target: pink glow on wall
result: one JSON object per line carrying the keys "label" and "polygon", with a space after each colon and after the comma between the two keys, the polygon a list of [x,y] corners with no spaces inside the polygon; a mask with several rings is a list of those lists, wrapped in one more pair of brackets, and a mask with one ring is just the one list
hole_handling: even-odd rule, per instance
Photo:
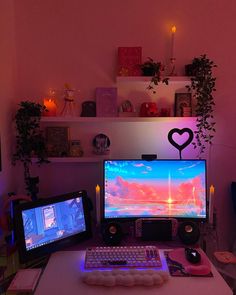
{"label": "pink glow on wall", "polygon": [[[215,94],[217,131],[211,154],[207,157],[209,165],[209,181],[216,187],[216,204],[218,209],[219,231],[222,247],[228,247],[233,241],[235,218],[230,202],[229,187],[231,181],[236,179],[236,160],[235,155],[236,139],[234,126],[236,125],[235,106],[236,89],[235,84],[235,58],[236,44],[233,37],[236,33],[235,21],[236,7],[234,1],[210,1],[204,1],[204,10],[201,2],[185,0],[181,1],[158,1],[154,0],[146,1],[118,1],[102,0],[98,2],[90,0],[83,2],[75,0],[68,1],[57,0],[45,1],[35,0],[13,1],[1,1],[0,8],[1,21],[0,32],[5,45],[1,48],[0,91],[3,108],[1,108],[1,135],[3,147],[3,168],[7,166],[5,161],[10,162],[10,150],[9,135],[11,98],[14,102],[12,108],[21,100],[29,97],[39,101],[44,96],[45,90],[51,88],[62,89],[66,80],[80,90],[80,97],[75,99],[78,109],[83,100],[94,99],[95,87],[116,87],[116,62],[117,46],[142,46],[143,60],[150,56],[165,63],[169,62],[171,50],[170,29],[174,23],[177,28],[175,46],[176,68],[178,75],[184,75],[184,65],[190,62],[193,57],[205,53],[217,63],[217,90]],[[166,134],[173,127],[194,127],[185,120],[175,123],[168,121],[162,129],[155,129],[155,124],[148,122],[144,124],[122,124],[113,128],[112,135],[106,126],[88,126],[91,135],[95,135],[102,130],[111,138],[111,143],[115,153],[125,156],[134,153],[136,157],[141,150],[145,153],[157,153],[159,157],[178,157],[178,152],[167,143]],[[75,187],[78,181],[92,193],[95,184],[100,182],[98,166],[92,167],[98,174],[92,176],[92,187],[87,179],[81,179],[81,169],[85,168],[88,174],[92,164],[80,168],[72,164],[68,165],[52,164],[46,171],[35,168],[35,173],[41,176],[41,195],[48,195],[69,190]],[[141,94],[138,88],[128,93],[138,104],[146,98],[146,94]],[[183,157],[195,157],[195,152],[190,145],[183,153]],[[168,102],[168,96],[157,98],[160,108]],[[9,181],[7,175],[0,174],[2,187]],[[148,10],[148,15],[143,22],[144,14]],[[85,139],[85,146],[89,146],[89,140]],[[16,76],[16,85],[12,80]],[[122,90],[118,95],[122,98]],[[124,128],[128,132],[124,136]],[[3,191],[9,189],[8,184]],[[196,21],[201,15],[201,21]],[[14,59],[16,48],[16,62]],[[79,131],[83,134],[83,127]]]}

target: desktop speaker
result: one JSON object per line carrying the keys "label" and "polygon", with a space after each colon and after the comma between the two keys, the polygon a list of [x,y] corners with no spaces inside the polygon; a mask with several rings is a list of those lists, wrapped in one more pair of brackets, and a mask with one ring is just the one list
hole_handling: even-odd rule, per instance
{"label": "desktop speaker", "polygon": [[200,235],[200,231],[197,223],[189,221],[185,221],[185,222],[180,223],[178,229],[178,235],[183,244],[190,245],[195,244],[199,239]]}
{"label": "desktop speaker", "polygon": [[121,227],[118,223],[114,222],[109,222],[111,223],[104,224],[102,227],[102,233],[103,241],[104,241],[106,245],[115,246],[115,245],[119,245],[123,237],[123,232]]}

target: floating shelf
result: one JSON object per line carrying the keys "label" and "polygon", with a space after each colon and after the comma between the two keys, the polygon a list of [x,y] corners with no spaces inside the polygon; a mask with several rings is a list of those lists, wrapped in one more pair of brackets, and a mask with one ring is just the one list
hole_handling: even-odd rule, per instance
{"label": "floating shelf", "polygon": [[192,120],[196,120],[196,117],[75,117],[61,117],[57,116],[59,117],[43,117],[41,118],[41,122],[54,123],[66,122],[70,123],[74,122],[83,123],[97,123],[112,122],[116,123],[123,122],[138,122],[136,123],[143,122],[175,122],[187,120],[186,121]]}
{"label": "floating shelf", "polygon": [[[47,159],[51,162],[49,163],[98,163],[104,160],[105,159],[109,159],[110,156],[108,155],[101,155],[99,156],[93,155],[89,156],[79,157],[50,157]],[[33,158],[32,161],[33,163],[37,163],[37,159],[35,158]]]}
{"label": "floating shelf", "polygon": [[[116,79],[117,83],[128,82],[126,83],[133,82],[150,82],[152,77],[150,76],[117,76]],[[169,83],[190,83],[190,81],[191,77],[185,76],[169,76]]]}

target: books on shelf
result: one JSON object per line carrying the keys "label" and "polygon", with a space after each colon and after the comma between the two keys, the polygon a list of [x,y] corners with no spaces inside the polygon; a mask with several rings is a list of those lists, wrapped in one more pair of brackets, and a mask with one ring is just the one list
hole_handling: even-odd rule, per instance
{"label": "books on shelf", "polygon": [[118,76],[141,76],[141,72],[140,65],[142,62],[142,47],[118,47]]}
{"label": "books on shelf", "polygon": [[118,113],[117,106],[117,88],[115,87],[99,87],[97,88],[96,89],[96,113],[97,117],[116,117]]}
{"label": "books on shelf", "polygon": [[41,268],[34,268],[30,269],[19,269],[15,276],[7,290],[7,292],[33,292],[36,286],[41,274],[42,270]]}

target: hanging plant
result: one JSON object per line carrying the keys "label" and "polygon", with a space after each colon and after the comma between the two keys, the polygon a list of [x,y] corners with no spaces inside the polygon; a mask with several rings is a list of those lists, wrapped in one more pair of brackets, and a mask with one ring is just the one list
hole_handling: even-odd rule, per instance
{"label": "hanging plant", "polygon": [[197,125],[196,123],[197,130],[194,131],[195,135],[195,140],[193,143],[194,149],[199,148],[199,157],[203,154],[208,144],[212,144],[212,141],[214,137],[215,129],[215,122],[213,113],[215,104],[212,92],[216,91],[215,87],[215,83],[216,79],[213,75],[213,68],[216,67],[215,63],[211,60],[205,54],[198,57],[194,58],[191,65],[190,64],[192,77],[191,78],[191,85],[186,86],[189,92],[191,91],[196,101],[196,105],[195,112],[197,119]]}
{"label": "hanging plant", "polygon": [[164,72],[164,66],[160,63],[162,62],[155,62],[152,58],[148,57],[148,59],[142,64],[140,66],[142,73],[143,76],[151,76],[151,80],[150,83],[147,88],[148,90],[152,90],[154,94],[156,93],[155,88],[160,82],[165,83],[167,86],[168,84],[169,78],[165,77],[166,78],[162,78],[162,72]]}
{"label": "hanging plant", "polygon": [[36,157],[39,165],[43,163],[48,163],[46,155],[46,146],[44,137],[43,133],[40,129],[40,121],[42,114],[46,109],[45,107],[37,103],[26,101],[24,101],[19,104],[20,107],[16,113],[15,117],[16,129],[16,150],[13,155],[12,162],[14,166],[18,160],[23,163],[24,171],[24,178],[27,192],[34,199],[38,191],[36,187],[38,183],[38,177],[31,177],[30,172],[30,167],[32,163],[32,157]]}

